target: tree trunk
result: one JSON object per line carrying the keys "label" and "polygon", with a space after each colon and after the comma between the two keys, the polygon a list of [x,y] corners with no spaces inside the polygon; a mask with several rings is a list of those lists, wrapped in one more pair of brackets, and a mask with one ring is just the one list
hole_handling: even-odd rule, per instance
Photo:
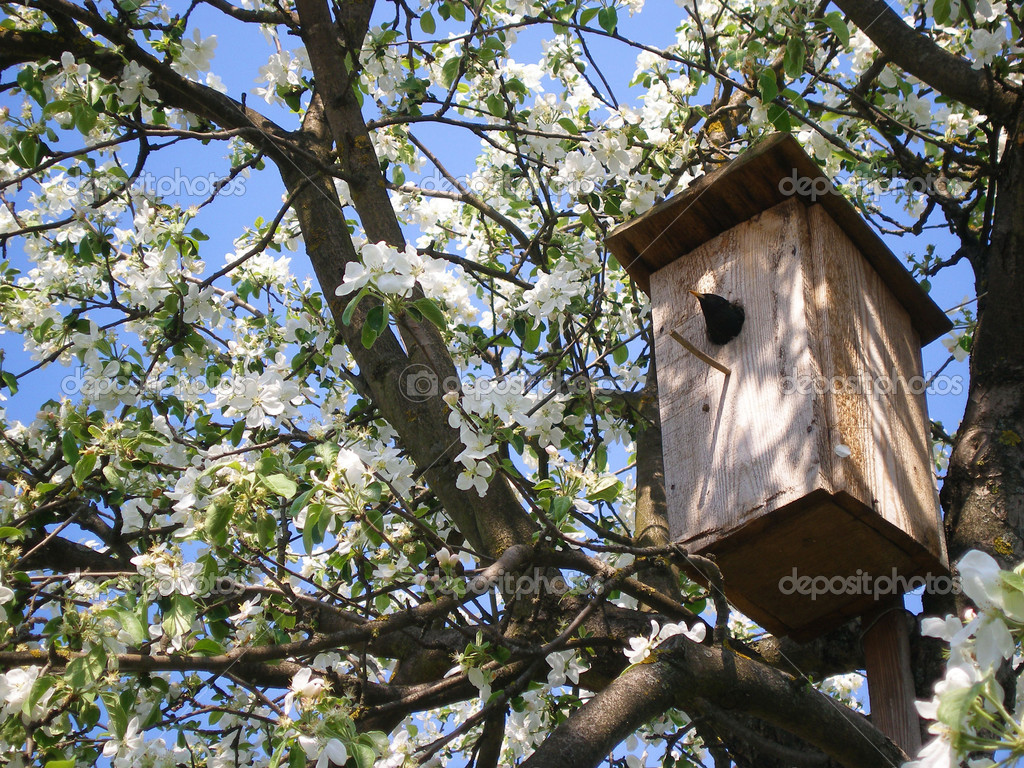
{"label": "tree trunk", "polygon": [[1024,362],[1024,325],[1020,304],[1024,289],[1024,134],[1020,134],[1021,113],[1007,132],[1006,148],[998,168],[992,234],[988,245],[974,263],[978,296],[978,320],[971,353],[969,395],[965,415],[957,435],[941,497],[946,514],[945,523],[951,561],[957,559],[968,549],[981,548],[1009,567],[1024,559]]}

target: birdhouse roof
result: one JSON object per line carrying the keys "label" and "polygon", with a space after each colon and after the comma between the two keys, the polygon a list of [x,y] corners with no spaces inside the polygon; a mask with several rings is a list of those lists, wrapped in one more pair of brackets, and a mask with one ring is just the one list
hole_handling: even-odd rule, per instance
{"label": "birdhouse roof", "polygon": [[781,133],[770,138],[713,172],[698,178],[685,191],[658,204],[642,215],[615,228],[607,239],[607,245],[627,272],[645,292],[650,293],[650,275],[718,235],[770,208],[795,196],[807,204],[820,203],[878,273],[907,311],[923,345],[949,331],[952,325],[945,313],[933,302],[873,229],[841,194],[791,134]]}

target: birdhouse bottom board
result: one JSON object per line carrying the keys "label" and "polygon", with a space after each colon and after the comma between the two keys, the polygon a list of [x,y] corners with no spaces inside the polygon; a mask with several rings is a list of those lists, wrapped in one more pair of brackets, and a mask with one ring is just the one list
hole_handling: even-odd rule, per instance
{"label": "birdhouse bottom board", "polygon": [[[652,274],[651,285],[670,531],[689,551],[715,554],[731,602],[772,633],[806,640],[871,608],[896,575],[895,592],[902,593],[912,577],[946,575],[946,557],[931,463],[918,336],[903,305],[824,208],[791,198],[720,234]],[[741,334],[723,346],[710,344],[696,298],[688,290],[717,294],[742,303],[746,318]],[[732,371],[728,377],[697,358],[671,337],[673,331]]]}

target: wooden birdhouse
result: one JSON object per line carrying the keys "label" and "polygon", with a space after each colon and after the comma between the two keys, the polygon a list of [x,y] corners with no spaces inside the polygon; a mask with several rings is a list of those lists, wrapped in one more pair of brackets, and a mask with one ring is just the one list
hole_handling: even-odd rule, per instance
{"label": "wooden birdhouse", "polygon": [[[931,458],[920,348],[951,328],[949,320],[792,137],[785,133],[763,143],[643,215],[614,229],[607,242],[613,254],[652,301],[670,531],[691,552],[715,555],[731,602],[772,633],[807,639],[869,609],[891,581],[902,594],[912,577],[944,577],[948,568]],[[741,303],[746,316],[740,335],[722,346],[710,343],[698,301],[688,291],[716,294]]]}

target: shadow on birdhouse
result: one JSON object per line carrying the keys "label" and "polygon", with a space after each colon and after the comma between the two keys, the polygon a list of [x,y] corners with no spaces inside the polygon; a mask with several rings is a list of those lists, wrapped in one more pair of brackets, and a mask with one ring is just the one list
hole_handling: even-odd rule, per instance
{"label": "shadow on birdhouse", "polygon": [[[608,240],[610,250],[652,301],[670,531],[691,552],[715,555],[732,603],[772,633],[807,639],[873,607],[876,598],[904,592],[927,574],[942,579],[948,568],[931,460],[920,348],[951,328],[950,322],[850,204],[841,197],[790,135],[784,134],[768,140],[643,215],[614,229]],[[742,325],[731,339],[716,345],[709,337],[709,315],[692,293],[713,294],[743,307]]]}

